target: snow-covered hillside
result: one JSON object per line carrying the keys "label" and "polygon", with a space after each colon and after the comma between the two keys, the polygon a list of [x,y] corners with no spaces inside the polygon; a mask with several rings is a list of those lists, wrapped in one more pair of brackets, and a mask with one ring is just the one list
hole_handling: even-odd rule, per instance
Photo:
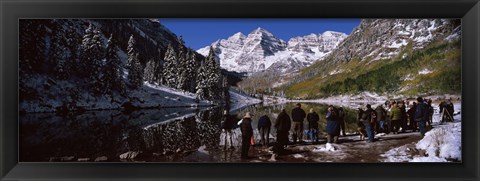
{"label": "snow-covered hillside", "polygon": [[[158,85],[158,82],[151,84],[145,82],[137,89],[122,90],[118,88],[107,93],[91,91],[103,84],[92,84],[92,82],[108,82],[119,85],[128,81],[128,71],[125,67],[128,57],[126,47],[123,43],[130,45],[129,39],[135,37],[136,43],[134,49],[139,51],[139,58],[146,60],[153,58],[159,59],[158,51],[162,52],[168,43],[173,46],[184,46],[171,31],[156,21],[144,19],[124,20],[114,20],[63,19],[56,19],[48,20],[42,20],[22,21],[21,44],[20,72],[21,72],[19,88],[20,93],[19,108],[20,112],[45,112],[87,110],[96,110],[115,109],[129,107],[147,108],[158,107],[186,107],[209,106],[209,101],[199,101],[194,94]],[[79,51],[85,49],[83,44],[91,40],[86,34],[92,29],[99,33],[94,36],[98,38],[100,57],[98,61],[102,68],[98,77],[102,77],[101,81],[93,80],[84,74],[94,70],[93,63],[86,68],[86,62],[81,60]],[[108,36],[113,37],[113,53],[118,59],[119,71],[123,72],[119,82],[114,82],[106,78],[112,75],[104,76],[106,70],[110,70],[113,66],[107,66],[107,59],[104,55],[103,47],[107,47]],[[66,76],[58,77],[60,69]],[[118,28],[120,31],[112,31],[112,27]],[[55,64],[65,65],[59,69]],[[139,74],[144,74],[142,69]],[[34,57],[36,61],[31,61]]]}
{"label": "snow-covered hillside", "polygon": [[257,104],[261,102],[261,100],[254,98],[239,92],[233,89],[231,89],[229,90],[230,96],[230,100],[231,104],[230,108],[230,112],[235,112],[235,111],[248,106],[250,105]]}
{"label": "snow-covered hillside", "polygon": [[[347,35],[343,33],[328,31],[321,34],[312,34],[301,37],[296,37],[292,38],[286,42],[276,37],[271,33],[264,29],[259,27],[246,36],[239,32],[226,39],[218,40],[211,44],[217,54],[221,67],[227,70],[231,71],[253,73],[268,70],[285,72],[299,69],[307,66],[329,54]],[[203,55],[207,55],[209,50],[209,45],[196,51]]]}
{"label": "snow-covered hillside", "polygon": [[402,48],[411,43],[413,49],[420,49],[425,47],[428,43],[441,38],[450,41],[459,39],[461,34],[459,21],[452,19],[371,19],[363,19],[358,27],[353,30],[349,37],[345,39],[331,55],[330,58],[335,62],[355,59],[366,60],[370,59],[372,61],[383,59],[388,59],[396,56],[401,52]]}
{"label": "snow-covered hillside", "polygon": [[[454,104],[455,109],[454,114],[454,122],[440,123],[440,114],[438,111],[438,106],[434,106],[435,112],[433,119],[434,128],[426,133],[424,137],[414,145],[406,145],[391,149],[382,155],[385,159],[386,162],[435,162],[462,161],[462,131],[461,108],[461,104],[459,103]],[[422,150],[423,155],[412,155],[412,152]]]}

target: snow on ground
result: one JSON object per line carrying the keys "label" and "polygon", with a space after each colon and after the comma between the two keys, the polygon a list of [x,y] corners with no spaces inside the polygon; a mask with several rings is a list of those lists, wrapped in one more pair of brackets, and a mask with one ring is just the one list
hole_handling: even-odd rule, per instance
{"label": "snow on ground", "polygon": [[384,103],[384,102],[389,99],[385,96],[381,96],[375,93],[368,92],[364,92],[356,95],[344,95],[336,96],[325,98],[313,100],[289,100],[289,102],[307,102],[318,103],[331,104],[331,105],[344,107],[355,108],[363,107],[367,104],[371,104],[374,107]]}
{"label": "snow on ground", "polygon": [[382,157],[386,157],[385,158],[384,162],[407,162],[413,159],[413,157],[411,153],[410,153],[412,150],[412,145],[405,145],[395,148],[392,149],[381,155]]}
{"label": "snow on ground", "polygon": [[404,39],[402,39],[401,42],[398,43],[397,41],[391,43],[393,44],[390,45],[385,47],[390,48],[399,48],[408,44],[408,42]]}
{"label": "snow on ground", "polygon": [[461,133],[461,122],[457,122],[453,123],[449,123],[445,125],[442,125],[426,133],[424,138],[417,143],[416,146],[419,149],[425,150],[428,157],[415,157],[417,158],[411,161],[423,161],[431,159],[433,161],[444,160],[448,159],[461,161],[462,159],[461,148],[462,150]]}
{"label": "snow on ground", "polygon": [[67,81],[54,81],[40,76],[28,82],[28,87],[35,87],[37,97],[29,100],[22,100],[19,104],[20,110],[27,112],[55,112],[57,107],[64,105],[65,103],[72,102],[73,98],[76,97],[75,106],[81,107],[86,110],[96,110],[117,109],[121,108],[123,103],[130,102],[134,106],[143,108],[160,107],[188,107],[211,106],[210,102],[202,101],[197,101],[194,94],[180,91],[163,86],[145,83],[142,89],[136,90],[130,90],[127,97],[123,97],[116,93],[112,96],[108,95],[96,96],[88,92],[77,90],[75,83]]}
{"label": "snow on ground", "polygon": [[231,103],[230,112],[233,112],[247,106],[260,103],[263,102],[259,99],[257,99],[243,94],[233,89],[230,89],[229,91],[230,95],[230,99]]}
{"label": "snow on ground", "polygon": [[339,150],[338,146],[334,146],[336,145],[329,143],[324,144],[326,145],[321,145],[317,147],[316,147],[311,151],[314,152],[332,152],[337,151]]}
{"label": "snow on ground", "polygon": [[[413,145],[406,145],[391,149],[381,156],[385,158],[384,162],[438,162],[457,161],[461,161],[462,159],[461,122],[461,103],[455,103],[454,106],[455,109],[454,114],[454,122],[440,124],[441,119],[437,104],[433,106],[437,110],[434,115],[432,120],[434,128],[426,133],[423,139],[422,139]],[[414,155],[415,150],[423,150],[425,155]]]}
{"label": "snow on ground", "polygon": [[427,69],[424,69],[420,71],[419,70],[418,74],[423,75],[427,74],[432,73],[432,71]]}

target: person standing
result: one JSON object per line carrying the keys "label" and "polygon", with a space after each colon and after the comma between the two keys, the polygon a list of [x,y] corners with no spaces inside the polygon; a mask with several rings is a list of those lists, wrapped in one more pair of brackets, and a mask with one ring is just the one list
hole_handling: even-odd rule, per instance
{"label": "person standing", "polygon": [[375,119],[376,121],[376,112],[372,109],[370,104],[367,104],[366,107],[367,108],[365,112],[363,113],[362,117],[362,121],[364,125],[368,136],[368,141],[366,142],[370,143],[374,141],[374,136],[373,124]]}
{"label": "person standing", "polygon": [[308,131],[311,136],[311,141],[314,142],[318,142],[318,127],[319,115],[315,112],[313,108],[312,107],[307,115],[308,127]]}
{"label": "person standing", "polygon": [[297,141],[297,137],[299,141],[299,142],[303,142],[303,133],[304,129],[303,122],[306,116],[306,115],[305,111],[301,108],[301,104],[299,103],[297,103],[295,108],[293,110],[292,108],[291,114],[293,123],[292,126],[294,130],[293,135],[293,141],[294,145]]}
{"label": "person standing", "polygon": [[345,114],[346,116],[345,110],[341,107],[339,107],[338,110],[338,122],[339,122],[342,135],[342,136],[346,136],[345,129]]}
{"label": "person standing", "polygon": [[398,108],[399,108],[401,113],[400,126],[402,130],[401,131],[403,134],[407,129],[407,117],[405,101],[403,101],[399,102],[399,104]]}
{"label": "person standing", "polygon": [[[334,109],[334,107],[330,105],[327,110],[326,118],[327,122],[326,126],[327,138],[327,142],[330,143],[337,143],[338,141],[338,137],[340,134],[340,126],[338,122],[337,113]],[[332,139],[333,137],[333,141]]]}
{"label": "person standing", "polygon": [[278,116],[275,122],[276,134],[276,141],[274,149],[275,154],[282,154],[284,151],[285,146],[287,145],[289,140],[288,138],[290,129],[291,129],[291,122],[290,117],[287,113],[285,109],[282,109],[281,113]]}
{"label": "person standing", "polygon": [[233,129],[235,123],[234,122],[233,117],[229,114],[227,110],[225,110],[223,115],[222,118],[221,126],[223,131],[225,134],[225,140],[224,147],[226,150],[228,143],[228,136],[230,139],[230,148],[233,148],[233,140],[232,142],[233,137],[233,133],[232,129]]}
{"label": "person standing", "polygon": [[434,109],[432,105],[432,99],[428,99],[427,102],[428,111],[429,115],[428,120],[427,122],[429,127],[433,126],[432,125],[432,120],[434,112]]}
{"label": "person standing", "polygon": [[417,125],[415,119],[416,104],[416,102],[413,102],[413,104],[409,105],[409,110],[407,111],[409,126],[410,128],[410,130],[411,128],[414,133],[417,129]]}
{"label": "person standing", "polygon": [[398,134],[398,131],[400,127],[400,122],[402,118],[401,111],[397,104],[393,102],[389,117],[391,121],[390,128],[390,129],[393,133],[394,134]]}
{"label": "person standing", "polygon": [[377,115],[377,120],[378,126],[376,131],[379,132],[385,132],[385,128],[386,114],[387,114],[385,109],[384,109],[382,105],[380,105],[376,107],[375,111]]}
{"label": "person standing", "polygon": [[439,103],[439,109],[441,117],[441,123],[445,122],[446,121],[448,116],[447,117],[446,108],[446,103],[447,105],[446,101],[443,101]]}
{"label": "person standing", "polygon": [[251,141],[251,139],[253,135],[253,129],[251,123],[252,122],[250,112],[247,112],[241,121],[240,126],[241,131],[242,135],[242,139],[241,156],[242,159],[247,159]]}
{"label": "person standing", "polygon": [[451,122],[455,121],[453,120],[454,110],[454,106],[451,100],[453,99],[451,98],[449,98],[446,103],[446,107],[445,107],[447,111],[447,116],[449,117],[447,117],[450,122]]}
{"label": "person standing", "polygon": [[358,125],[357,131],[359,132],[360,136],[360,140],[362,140],[362,142],[367,134],[365,130],[365,127],[363,123],[362,122],[362,116],[364,112],[363,109],[359,108],[358,107],[357,120],[357,127]]}
{"label": "person standing", "polygon": [[259,118],[259,119],[257,127],[261,137],[261,142],[262,146],[268,146],[269,142],[269,138],[271,125],[271,121],[269,117],[266,115],[264,115]]}
{"label": "person standing", "polygon": [[428,113],[427,106],[422,97],[418,97],[417,100],[418,101],[416,110],[415,115],[415,120],[418,124],[421,136],[423,137],[425,135],[426,131],[426,122],[428,119],[429,114]]}

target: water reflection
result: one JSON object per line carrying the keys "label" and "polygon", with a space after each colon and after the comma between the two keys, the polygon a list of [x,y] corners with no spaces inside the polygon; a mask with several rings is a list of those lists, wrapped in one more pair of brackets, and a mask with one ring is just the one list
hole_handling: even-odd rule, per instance
{"label": "water reflection", "polygon": [[[67,115],[59,116],[51,113],[33,114],[25,114],[20,116],[20,162],[45,162],[52,161],[56,162],[67,161],[71,162],[76,161],[137,161],[170,162],[222,162],[239,161],[238,149],[224,151],[222,145],[224,136],[221,129],[221,119],[224,108],[217,107],[205,109],[180,108],[141,110],[126,114],[119,111],[97,111],[87,112],[80,115]],[[252,126],[256,129],[259,116],[268,115],[274,124],[276,118],[281,109],[286,108],[289,113],[296,103],[283,104],[285,105],[266,106],[254,105],[232,113],[239,121],[247,111],[253,114]],[[308,103],[302,104],[302,108],[307,112],[312,107],[322,118],[320,124],[320,130],[324,130],[325,124],[324,117],[327,105]],[[355,128],[355,114],[353,110],[347,109],[347,131],[353,132]],[[239,129],[235,129],[234,146],[241,135]],[[256,130],[254,137],[258,137]],[[272,129],[271,134],[276,132]],[[121,155],[125,156],[120,159]]]}
{"label": "water reflection", "polygon": [[78,115],[71,115],[59,116],[51,113],[25,114],[20,116],[20,162],[70,161],[94,161],[99,157],[107,158],[107,161],[121,161],[119,156],[124,153],[135,152],[136,156],[128,161],[152,161],[154,155],[166,155],[171,153],[186,152],[198,149],[202,144],[210,148],[216,147],[219,141],[220,133],[220,109],[216,108],[204,110],[179,108],[157,110],[143,110],[134,112],[130,114],[124,114],[119,111],[93,111]]}

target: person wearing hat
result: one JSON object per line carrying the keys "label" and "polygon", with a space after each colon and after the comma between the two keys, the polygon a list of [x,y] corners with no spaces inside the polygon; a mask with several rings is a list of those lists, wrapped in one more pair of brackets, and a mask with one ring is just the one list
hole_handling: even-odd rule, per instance
{"label": "person wearing hat", "polygon": [[314,142],[318,142],[318,127],[319,115],[315,112],[313,108],[312,107],[307,115],[308,127],[308,132],[311,136],[311,141]]}
{"label": "person wearing hat", "polygon": [[419,129],[422,137],[425,135],[426,131],[426,122],[428,119],[428,117],[429,115],[427,106],[422,97],[418,97],[417,100],[417,105],[415,113],[415,120],[418,124]]}
{"label": "person wearing hat", "polygon": [[243,159],[247,159],[250,146],[251,139],[253,135],[253,129],[251,124],[252,120],[251,117],[250,112],[247,112],[241,121],[240,126],[241,131],[242,135],[241,157]]}
{"label": "person wearing hat", "polygon": [[304,129],[303,122],[306,116],[306,115],[305,111],[301,108],[301,104],[299,103],[297,103],[295,108],[291,111],[292,120],[293,134],[293,141],[294,145],[297,141],[297,137],[299,141],[299,142],[303,142],[303,133]]}

